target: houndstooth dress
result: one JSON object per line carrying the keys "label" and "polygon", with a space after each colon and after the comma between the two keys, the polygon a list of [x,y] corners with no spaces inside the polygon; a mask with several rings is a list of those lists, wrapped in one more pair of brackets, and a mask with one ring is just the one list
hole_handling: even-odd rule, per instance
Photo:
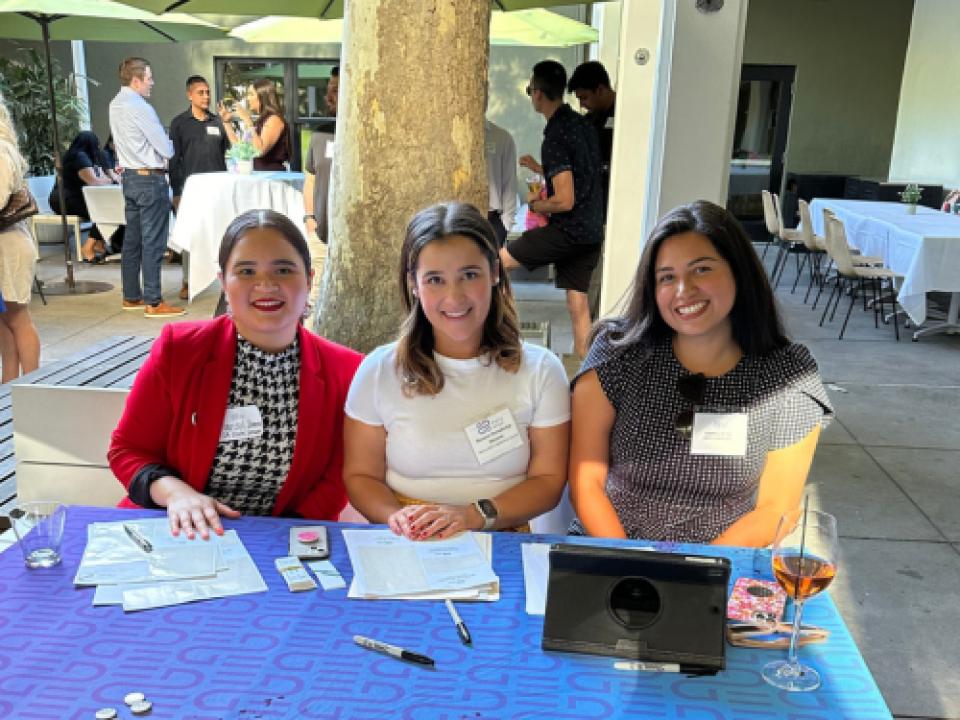
{"label": "houndstooth dress", "polygon": [[280,353],[267,353],[238,336],[236,358],[228,401],[228,408],[254,405],[259,409],[263,422],[262,437],[218,443],[206,493],[242,513],[252,515],[270,515],[281,487],[287,476],[291,465],[296,434],[299,393],[300,349],[298,340]]}
{"label": "houndstooth dress", "polygon": [[[690,374],[675,357],[670,339],[649,347],[615,348],[602,333],[593,344],[578,376],[595,369],[602,389],[617,414],[611,431],[606,492],[629,538],[684,542],[710,542],[755,506],[757,492],[767,453],[796,444],[833,412],[813,358],[804,346],[792,343],[764,357],[744,356],[733,370],[720,377],[708,378],[702,408],[748,413],[748,445],[744,457],[690,455],[690,441],[675,430],[677,414],[692,407],[678,392],[677,379]],[[571,534],[584,534],[584,529],[577,520],[570,527]]]}

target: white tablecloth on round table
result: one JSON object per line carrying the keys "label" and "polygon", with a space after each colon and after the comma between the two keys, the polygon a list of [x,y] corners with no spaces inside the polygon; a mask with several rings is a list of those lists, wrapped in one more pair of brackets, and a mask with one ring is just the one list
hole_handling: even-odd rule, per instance
{"label": "white tablecloth on round table", "polygon": [[193,174],[186,180],[170,243],[174,249],[190,252],[189,287],[191,300],[215,281],[219,269],[218,254],[223,235],[230,222],[244,211],[256,209],[272,209],[285,215],[304,233],[302,220],[304,209],[302,192],[304,181],[303,173],[267,171],[244,174],[226,172]]}
{"label": "white tablecloth on round table", "polygon": [[905,203],[816,198],[811,203],[811,219],[815,233],[822,235],[824,227],[822,213],[824,208],[830,209],[843,222],[849,244],[860,249],[863,254],[882,257],[888,267],[904,276],[904,282],[898,293],[898,302],[918,326],[925,321],[927,312],[926,293],[931,291],[960,292],[960,217],[921,206],[917,207],[915,215],[909,214]]}

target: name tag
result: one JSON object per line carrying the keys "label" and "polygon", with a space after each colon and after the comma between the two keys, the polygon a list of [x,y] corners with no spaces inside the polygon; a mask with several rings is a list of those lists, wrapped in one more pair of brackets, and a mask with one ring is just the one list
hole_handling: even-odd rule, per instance
{"label": "name tag", "polygon": [[491,156],[495,155],[496,151],[496,146],[494,142],[485,143],[485,150],[486,154]]}
{"label": "name tag", "polygon": [[611,131],[614,127],[614,117],[608,117],[605,123],[605,129],[610,129]]}
{"label": "name tag", "polygon": [[691,455],[740,456],[745,456],[748,434],[748,413],[719,413],[697,412],[694,417],[691,445]]}
{"label": "name tag", "polygon": [[484,418],[465,427],[465,431],[479,464],[482,465],[498,458],[523,445],[523,441],[514,418],[509,408],[505,407],[496,411]]}
{"label": "name tag", "polygon": [[325,147],[325,158],[330,159],[334,158],[334,142],[327,141]]}
{"label": "name tag", "polygon": [[219,137],[221,134],[219,126],[207,126],[206,129],[207,134],[210,135]]}
{"label": "name tag", "polygon": [[242,440],[253,439],[262,437],[263,431],[263,421],[258,406],[252,406],[232,407],[227,408],[220,436],[220,442],[232,442]]}

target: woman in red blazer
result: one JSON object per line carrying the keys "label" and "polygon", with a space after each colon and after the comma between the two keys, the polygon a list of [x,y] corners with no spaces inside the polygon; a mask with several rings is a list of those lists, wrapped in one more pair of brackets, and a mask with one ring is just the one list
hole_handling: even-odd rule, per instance
{"label": "woman in red blazer", "polygon": [[121,507],[166,507],[172,532],[207,538],[210,530],[222,534],[220,516],[237,517],[242,513],[335,520],[347,502],[342,479],[344,401],[361,355],[311,334],[301,326],[312,276],[309,251],[301,233],[283,214],[259,209],[237,217],[226,231],[220,250],[220,277],[231,312],[211,321],[175,323],[165,326],[136,378],[107,455],[112,471],[129,492]]}

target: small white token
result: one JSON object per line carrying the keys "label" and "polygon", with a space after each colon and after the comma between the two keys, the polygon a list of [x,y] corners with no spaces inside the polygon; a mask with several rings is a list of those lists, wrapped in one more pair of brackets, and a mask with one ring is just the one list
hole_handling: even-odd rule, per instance
{"label": "small white token", "polygon": [[103,708],[96,711],[95,716],[97,720],[112,720],[118,717],[117,711],[113,708]]}
{"label": "small white token", "polygon": [[135,714],[140,715],[149,713],[152,707],[152,703],[146,700],[142,700],[135,703],[130,706],[131,711]]}
{"label": "small white token", "polygon": [[131,692],[126,694],[124,698],[124,703],[130,706],[134,705],[136,703],[141,702],[145,700],[145,695],[141,692]]}

